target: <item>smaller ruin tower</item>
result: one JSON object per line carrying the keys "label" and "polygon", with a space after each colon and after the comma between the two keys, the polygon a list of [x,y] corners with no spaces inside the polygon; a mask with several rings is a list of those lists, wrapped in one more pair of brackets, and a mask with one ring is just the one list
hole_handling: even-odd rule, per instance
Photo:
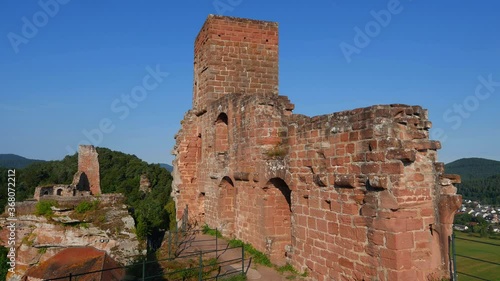
{"label": "smaller ruin tower", "polygon": [[94,146],[90,145],[80,145],[79,148],[78,167],[78,171],[85,173],[89,181],[91,194],[94,195],[101,194],[99,165],[98,158],[98,154]]}

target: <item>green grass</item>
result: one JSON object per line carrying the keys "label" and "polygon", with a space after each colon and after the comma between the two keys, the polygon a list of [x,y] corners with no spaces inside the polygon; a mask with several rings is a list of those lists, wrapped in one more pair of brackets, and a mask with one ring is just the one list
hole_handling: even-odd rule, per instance
{"label": "green grass", "polygon": [[[258,264],[273,268],[282,274],[287,272],[291,274],[287,279],[293,279],[299,276],[302,277],[307,277],[308,275],[307,270],[301,274],[291,265],[289,264],[279,267],[271,263],[270,258],[263,253],[257,250],[250,244],[237,239],[232,239],[228,241],[229,247],[234,248],[239,247],[243,247],[246,253],[252,256],[252,261]],[[202,229],[202,233],[223,238],[220,232],[213,229],[210,229],[208,225],[204,225]],[[247,280],[245,279],[234,279],[237,280]],[[228,280],[233,280],[232,278]]]}
{"label": "green grass", "polygon": [[294,269],[292,265],[288,264],[285,265],[280,267],[277,267],[277,271],[281,273],[290,272],[297,275],[298,274],[297,270]]}
{"label": "green grass", "polygon": [[[483,238],[475,236],[470,236],[467,233],[455,232],[455,237],[457,238],[455,241],[456,254],[459,255],[467,256],[491,262],[500,263],[500,241],[495,239]],[[500,270],[500,266],[457,256],[456,258],[457,262],[457,271],[476,276],[490,280],[499,280]],[[468,281],[479,280],[474,278],[459,274],[458,276],[460,281]],[[477,243],[472,241],[462,240],[458,238],[463,238],[476,241],[491,243],[499,246]]]}
{"label": "green grass", "polygon": [[51,208],[53,206],[57,206],[57,204],[55,201],[51,200],[42,200],[37,203],[35,208],[36,208],[35,214],[47,217],[51,217],[53,214],[53,212]]}
{"label": "green grass", "polygon": [[[246,252],[252,256],[253,256],[253,261],[258,264],[261,264],[266,266],[271,267],[273,266],[268,257],[263,253],[255,249],[251,244],[245,243],[240,240],[234,239],[230,239],[228,243],[230,247],[241,247],[243,246]],[[202,229],[202,232],[209,235],[218,237],[223,238],[222,234],[217,230],[211,229],[208,225],[204,225]]]}
{"label": "green grass", "polygon": [[98,207],[100,202],[98,201],[100,200],[96,200],[91,202],[85,201],[80,202],[76,207],[75,210],[77,213],[82,214],[87,212],[91,210],[96,210]]}
{"label": "green grass", "polygon": [[229,246],[232,247],[239,247],[243,246],[246,252],[252,256],[253,260],[256,264],[260,264],[265,266],[272,267],[273,265],[268,257],[263,253],[255,249],[251,244],[242,242],[241,240],[233,239],[228,241]]}
{"label": "green grass", "polygon": [[213,236],[217,236],[218,238],[222,238],[222,234],[219,231],[215,229],[211,229],[208,225],[204,224],[202,228],[202,233],[205,234]]}

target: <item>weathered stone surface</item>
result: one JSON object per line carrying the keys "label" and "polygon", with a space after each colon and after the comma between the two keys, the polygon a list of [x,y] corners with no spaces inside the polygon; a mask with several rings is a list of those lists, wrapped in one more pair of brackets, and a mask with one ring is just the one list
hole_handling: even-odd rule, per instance
{"label": "weathered stone surface", "polygon": [[[444,175],[444,166],[436,161],[440,143],[429,139],[430,124],[426,110],[420,107],[397,104],[374,106],[312,117],[292,113],[294,106],[286,97],[278,95],[277,24],[266,22],[215,16],[209,16],[195,42],[195,69],[193,109],[186,113],[174,147],[173,196],[177,204],[177,217],[181,218],[185,206],[189,207],[190,220],[221,229],[224,234],[243,240],[269,256],[273,262],[280,264],[288,262],[300,270],[309,270],[311,280],[425,280],[447,276],[449,265],[446,242],[451,231],[450,216],[455,213],[458,197],[452,184],[457,180]],[[431,231],[429,224],[439,231]]]}
{"label": "weathered stone surface", "polygon": [[149,179],[146,174],[142,174],[140,178],[140,185],[139,189],[144,192],[147,193],[151,191],[151,184]]}
{"label": "weathered stone surface", "polygon": [[[89,246],[105,252],[122,264],[130,264],[130,257],[144,254],[143,249],[144,245],[139,242],[134,232],[134,220],[128,213],[127,209],[114,206],[103,206],[102,211],[105,215],[102,222],[90,223],[84,226],[78,225],[65,225],[53,222],[74,223],[79,220],[71,218],[71,211],[67,211],[62,215],[49,220],[47,218],[33,215],[19,216],[16,225],[16,237],[17,259],[16,274],[9,276],[8,280],[19,280],[28,268],[48,259],[63,249],[74,247],[84,247]],[[8,231],[6,227],[9,222],[4,219],[0,219],[0,241],[8,241]],[[42,247],[47,250],[41,251]]]}
{"label": "weathered stone surface", "polygon": [[91,247],[75,247],[61,250],[56,255],[45,261],[36,267],[30,268],[26,273],[23,280],[28,281],[57,280],[62,276],[67,276],[71,273],[75,277],[69,279],[76,279],[80,281],[113,280],[124,280],[126,273],[125,269],[120,267],[120,265],[105,252]]}

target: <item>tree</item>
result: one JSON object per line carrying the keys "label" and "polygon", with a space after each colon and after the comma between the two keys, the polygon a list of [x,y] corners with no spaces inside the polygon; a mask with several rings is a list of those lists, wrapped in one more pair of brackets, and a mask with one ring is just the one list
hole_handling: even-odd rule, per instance
{"label": "tree", "polygon": [[472,215],[465,213],[463,214],[459,214],[455,216],[454,220],[454,224],[464,225],[468,225],[472,220],[473,219]]}

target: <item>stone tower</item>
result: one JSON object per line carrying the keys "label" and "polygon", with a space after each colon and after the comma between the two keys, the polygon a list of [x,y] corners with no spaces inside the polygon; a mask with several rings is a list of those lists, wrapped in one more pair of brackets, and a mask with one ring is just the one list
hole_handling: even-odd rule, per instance
{"label": "stone tower", "polygon": [[210,15],[203,26],[195,41],[194,70],[194,86],[193,107],[199,111],[204,111],[209,103],[218,99],[224,95],[232,93],[255,94],[266,92],[278,93],[278,23],[262,21]]}
{"label": "stone tower", "polygon": [[90,190],[93,195],[101,194],[100,183],[100,174],[99,169],[98,154],[94,146],[90,145],[79,145],[78,166],[78,171],[85,173],[88,179],[90,186]]}

